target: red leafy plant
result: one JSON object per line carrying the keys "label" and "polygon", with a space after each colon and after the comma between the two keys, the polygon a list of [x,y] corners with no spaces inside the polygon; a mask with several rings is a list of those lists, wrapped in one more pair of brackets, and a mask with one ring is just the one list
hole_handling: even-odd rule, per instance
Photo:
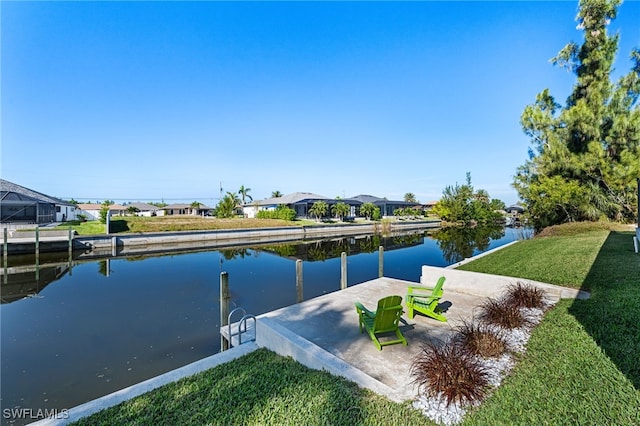
{"label": "red leafy plant", "polygon": [[481,357],[488,358],[493,358],[498,357],[506,352],[507,346],[503,332],[498,329],[489,327],[485,324],[481,322],[473,322],[463,321],[457,328],[458,332],[454,338],[455,342],[463,347],[463,349]]}
{"label": "red leafy plant", "polygon": [[419,392],[431,397],[437,397],[441,394],[446,400],[447,406],[455,402],[462,404],[471,403],[482,400],[489,389],[489,373],[476,356],[462,346],[450,340],[442,344],[430,342],[421,346],[421,351],[414,357],[411,367],[411,374],[414,378],[413,382],[418,385]]}
{"label": "red leafy plant", "polygon": [[520,328],[526,325],[529,325],[529,321],[525,317],[521,311],[520,307],[514,304],[507,298],[500,298],[496,299],[489,299],[480,306],[480,312],[478,315],[479,320],[484,323],[496,325],[508,329]]}
{"label": "red leafy plant", "polygon": [[504,297],[506,302],[521,308],[533,308],[544,309],[546,306],[545,297],[546,299],[546,294],[544,290],[536,286],[519,281],[514,284],[510,284],[507,288]]}

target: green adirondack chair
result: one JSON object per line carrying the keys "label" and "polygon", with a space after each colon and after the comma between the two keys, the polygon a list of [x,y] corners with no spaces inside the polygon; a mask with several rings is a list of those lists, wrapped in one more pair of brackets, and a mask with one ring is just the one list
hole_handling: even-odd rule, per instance
{"label": "green adirondack chair", "polygon": [[440,300],[443,294],[443,285],[445,281],[445,277],[443,276],[438,279],[435,287],[417,286],[408,286],[407,301],[408,315],[410,319],[414,318],[415,311],[419,312],[425,315],[442,322],[447,322],[447,320],[442,313],[438,306]]}
{"label": "green adirondack chair", "polygon": [[[374,312],[368,310],[359,302],[355,302],[356,310],[359,316],[359,327],[361,333],[366,330],[377,348],[381,351],[383,346],[401,343],[406,346],[407,342],[405,338],[399,330],[399,322],[403,313],[402,300],[401,296],[393,295],[395,296],[389,296],[379,300],[376,311]],[[380,341],[378,335],[394,332],[397,339]]]}

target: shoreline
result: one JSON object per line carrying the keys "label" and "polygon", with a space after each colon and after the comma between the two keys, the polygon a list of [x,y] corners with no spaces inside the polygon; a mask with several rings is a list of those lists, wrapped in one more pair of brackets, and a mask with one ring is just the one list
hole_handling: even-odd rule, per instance
{"label": "shoreline", "polygon": [[57,252],[72,251],[95,252],[97,256],[124,254],[131,255],[153,252],[162,252],[174,249],[204,249],[264,243],[277,243],[307,239],[370,234],[391,234],[395,232],[440,228],[440,221],[392,222],[384,232],[379,223],[317,226],[306,226],[190,231],[175,231],[152,233],[111,234],[79,236],[60,238],[52,241],[40,240],[36,243],[36,238],[30,235],[25,238],[12,237],[5,240],[4,248],[5,254],[32,254],[36,252]]}

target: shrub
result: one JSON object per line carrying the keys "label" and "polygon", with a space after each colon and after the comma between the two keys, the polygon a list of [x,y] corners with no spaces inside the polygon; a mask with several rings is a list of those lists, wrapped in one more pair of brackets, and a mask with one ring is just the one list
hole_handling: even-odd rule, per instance
{"label": "shrub", "polygon": [[480,313],[478,317],[483,323],[497,325],[509,329],[520,328],[527,324],[528,322],[523,315],[519,307],[511,303],[505,298],[501,298],[499,299],[489,299],[480,306]]}
{"label": "shrub", "polygon": [[277,208],[276,210],[262,210],[256,213],[256,218],[263,219],[279,219],[284,220],[291,221],[295,220],[296,216],[296,212],[292,209],[287,207],[282,206]]}
{"label": "shrub", "polygon": [[486,324],[475,322],[471,322],[463,321],[461,325],[457,328],[458,333],[455,338],[457,343],[461,345],[463,349],[481,357],[490,358],[497,357],[503,354],[506,350],[506,341],[502,333],[494,328],[489,328]]}
{"label": "shrub", "polygon": [[462,404],[475,402],[480,400],[485,396],[489,386],[489,374],[478,358],[461,346],[450,341],[442,345],[432,343],[424,344],[421,348],[421,352],[416,355],[411,366],[411,374],[420,391],[429,396],[434,397],[441,395],[446,399],[446,404],[450,405],[454,401]]}
{"label": "shrub", "polygon": [[505,296],[505,302],[513,305],[519,308],[537,308],[542,309],[546,306],[545,299],[546,294],[541,288],[518,281],[514,284],[508,286]]}
{"label": "shrub", "polygon": [[103,203],[101,208],[99,212],[99,219],[100,223],[105,224],[106,224],[107,220],[107,218],[109,215],[109,205]]}

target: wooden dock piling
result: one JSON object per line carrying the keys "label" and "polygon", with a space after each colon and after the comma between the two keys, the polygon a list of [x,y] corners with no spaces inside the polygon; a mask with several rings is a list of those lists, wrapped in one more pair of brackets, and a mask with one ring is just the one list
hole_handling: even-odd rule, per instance
{"label": "wooden dock piling", "polygon": [[296,284],[297,302],[300,303],[304,300],[303,283],[303,263],[301,259],[296,259]]}
{"label": "wooden dock piling", "polygon": [[346,289],[347,287],[347,257],[346,252],[342,252],[341,255],[341,289]]}
{"label": "wooden dock piling", "polygon": [[[220,275],[220,326],[221,328],[228,325],[229,308],[230,298],[229,287],[228,272],[221,272]],[[229,342],[225,338],[221,338],[221,351],[226,351],[229,347]]]}

